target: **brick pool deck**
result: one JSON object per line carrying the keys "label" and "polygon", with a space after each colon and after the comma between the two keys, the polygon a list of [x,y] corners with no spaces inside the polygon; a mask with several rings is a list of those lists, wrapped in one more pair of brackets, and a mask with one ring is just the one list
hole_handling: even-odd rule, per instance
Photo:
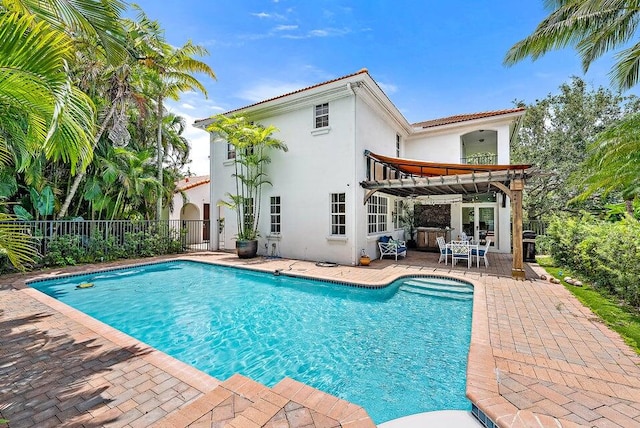
{"label": "brick pool deck", "polygon": [[[9,427],[39,426],[192,427],[370,427],[374,425],[361,408],[287,378],[271,389],[238,375],[221,382],[28,287],[25,280],[134,264],[125,262],[49,270],[37,273],[0,276],[0,418],[10,419]],[[489,253],[490,268],[453,267],[437,263],[438,254],[410,252],[407,259],[374,261],[370,267],[320,267],[311,262],[280,259],[241,260],[227,253],[198,253],[178,258],[206,261],[292,275],[379,286],[405,275],[445,275],[469,281],[474,285],[472,336],[468,362],[467,397],[500,427],[640,426],[640,357],[561,286],[538,279],[539,267],[527,266],[527,281],[515,281],[510,278],[511,256]],[[142,263],[174,258],[137,260]]]}

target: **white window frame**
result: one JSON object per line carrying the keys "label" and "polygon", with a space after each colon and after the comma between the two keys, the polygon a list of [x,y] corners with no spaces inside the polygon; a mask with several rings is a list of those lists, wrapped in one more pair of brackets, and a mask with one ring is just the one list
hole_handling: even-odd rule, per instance
{"label": "white window frame", "polygon": [[250,223],[254,220],[254,215],[253,210],[254,206],[254,202],[253,198],[246,198],[243,203],[243,214],[244,224],[246,225]]}
{"label": "white window frame", "polygon": [[332,236],[346,236],[346,193],[330,193],[330,231]]}
{"label": "white window frame", "polygon": [[227,160],[231,160],[236,158],[236,152],[235,145],[234,147],[231,143],[227,142]]}
{"label": "white window frame", "polygon": [[368,234],[374,234],[388,231],[388,198],[383,196],[372,195],[367,204],[368,220]]}
{"label": "white window frame", "polygon": [[396,134],[396,157],[399,158],[400,156],[400,152],[401,138],[399,134]]}
{"label": "white window frame", "polygon": [[403,214],[403,200],[401,199],[396,199],[394,202],[395,207],[395,211],[393,217],[393,221],[394,227],[395,229],[399,229],[403,228],[401,218]]}
{"label": "white window frame", "polygon": [[281,233],[281,196],[271,196],[270,199],[270,234],[274,235]]}
{"label": "white window frame", "polygon": [[321,129],[329,127],[329,103],[324,103],[322,104],[315,105],[314,110],[314,129]]}

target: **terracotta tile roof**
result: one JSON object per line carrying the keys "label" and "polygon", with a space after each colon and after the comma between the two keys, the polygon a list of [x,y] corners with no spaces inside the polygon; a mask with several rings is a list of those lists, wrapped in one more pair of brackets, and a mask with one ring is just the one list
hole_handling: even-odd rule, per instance
{"label": "terracotta tile roof", "polygon": [[513,108],[515,109],[510,109],[491,111],[468,114],[457,115],[420,122],[412,124],[413,127],[429,128],[444,125],[491,117],[521,112],[525,112],[526,108]]}
{"label": "terracotta tile roof", "polygon": [[201,185],[210,183],[210,178],[209,174],[204,176],[196,176],[186,177],[176,183],[176,192],[183,191],[196,187]]}
{"label": "terracotta tile roof", "polygon": [[[291,92],[284,94],[271,98],[249,105],[226,112],[225,115],[240,111],[275,100],[279,99],[295,94],[299,93],[319,87],[329,84],[361,74],[368,74],[368,68],[363,68],[357,72],[344,76],[327,81],[307,87]],[[194,124],[212,119],[210,118],[203,118],[205,119],[196,120]]]}

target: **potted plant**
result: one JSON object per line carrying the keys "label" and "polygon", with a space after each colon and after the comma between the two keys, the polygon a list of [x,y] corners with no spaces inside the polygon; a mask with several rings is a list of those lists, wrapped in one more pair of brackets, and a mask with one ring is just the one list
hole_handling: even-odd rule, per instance
{"label": "potted plant", "polygon": [[365,266],[369,266],[371,262],[371,258],[366,254],[364,249],[362,249],[361,252],[360,261],[360,265]]}
{"label": "potted plant", "polygon": [[406,239],[408,248],[416,248],[416,242],[414,237],[416,228],[416,219],[414,207],[414,203],[410,202],[402,201],[401,206],[400,221],[408,235]]}
{"label": "potted plant", "polygon": [[227,193],[229,200],[221,202],[236,212],[237,227],[236,244],[237,253],[240,258],[256,257],[258,245],[258,228],[261,209],[262,185],[270,184],[264,166],[270,162],[269,150],[280,150],[287,151],[286,145],[281,141],[270,136],[278,130],[273,126],[266,127],[249,121],[243,116],[229,117],[218,115],[213,123],[207,127],[208,131],[217,133],[225,142],[231,144],[235,148],[234,171],[236,194]]}

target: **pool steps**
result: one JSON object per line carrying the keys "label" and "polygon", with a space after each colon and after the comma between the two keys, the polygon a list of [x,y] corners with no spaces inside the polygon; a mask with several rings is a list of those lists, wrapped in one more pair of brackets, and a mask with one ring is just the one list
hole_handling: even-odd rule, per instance
{"label": "pool steps", "polygon": [[451,298],[461,300],[473,300],[473,289],[471,286],[463,285],[458,282],[442,280],[435,280],[427,278],[413,278],[410,280],[406,280],[399,288],[399,290],[407,292],[426,296]]}
{"label": "pool steps", "polygon": [[[266,386],[241,375],[236,374],[212,390],[153,425],[154,428],[198,426],[226,426],[238,428],[276,427],[283,426],[332,427],[375,428],[374,423],[363,408],[318,390],[289,378],[285,378],[272,388]],[[292,420],[296,424],[287,424]]]}

